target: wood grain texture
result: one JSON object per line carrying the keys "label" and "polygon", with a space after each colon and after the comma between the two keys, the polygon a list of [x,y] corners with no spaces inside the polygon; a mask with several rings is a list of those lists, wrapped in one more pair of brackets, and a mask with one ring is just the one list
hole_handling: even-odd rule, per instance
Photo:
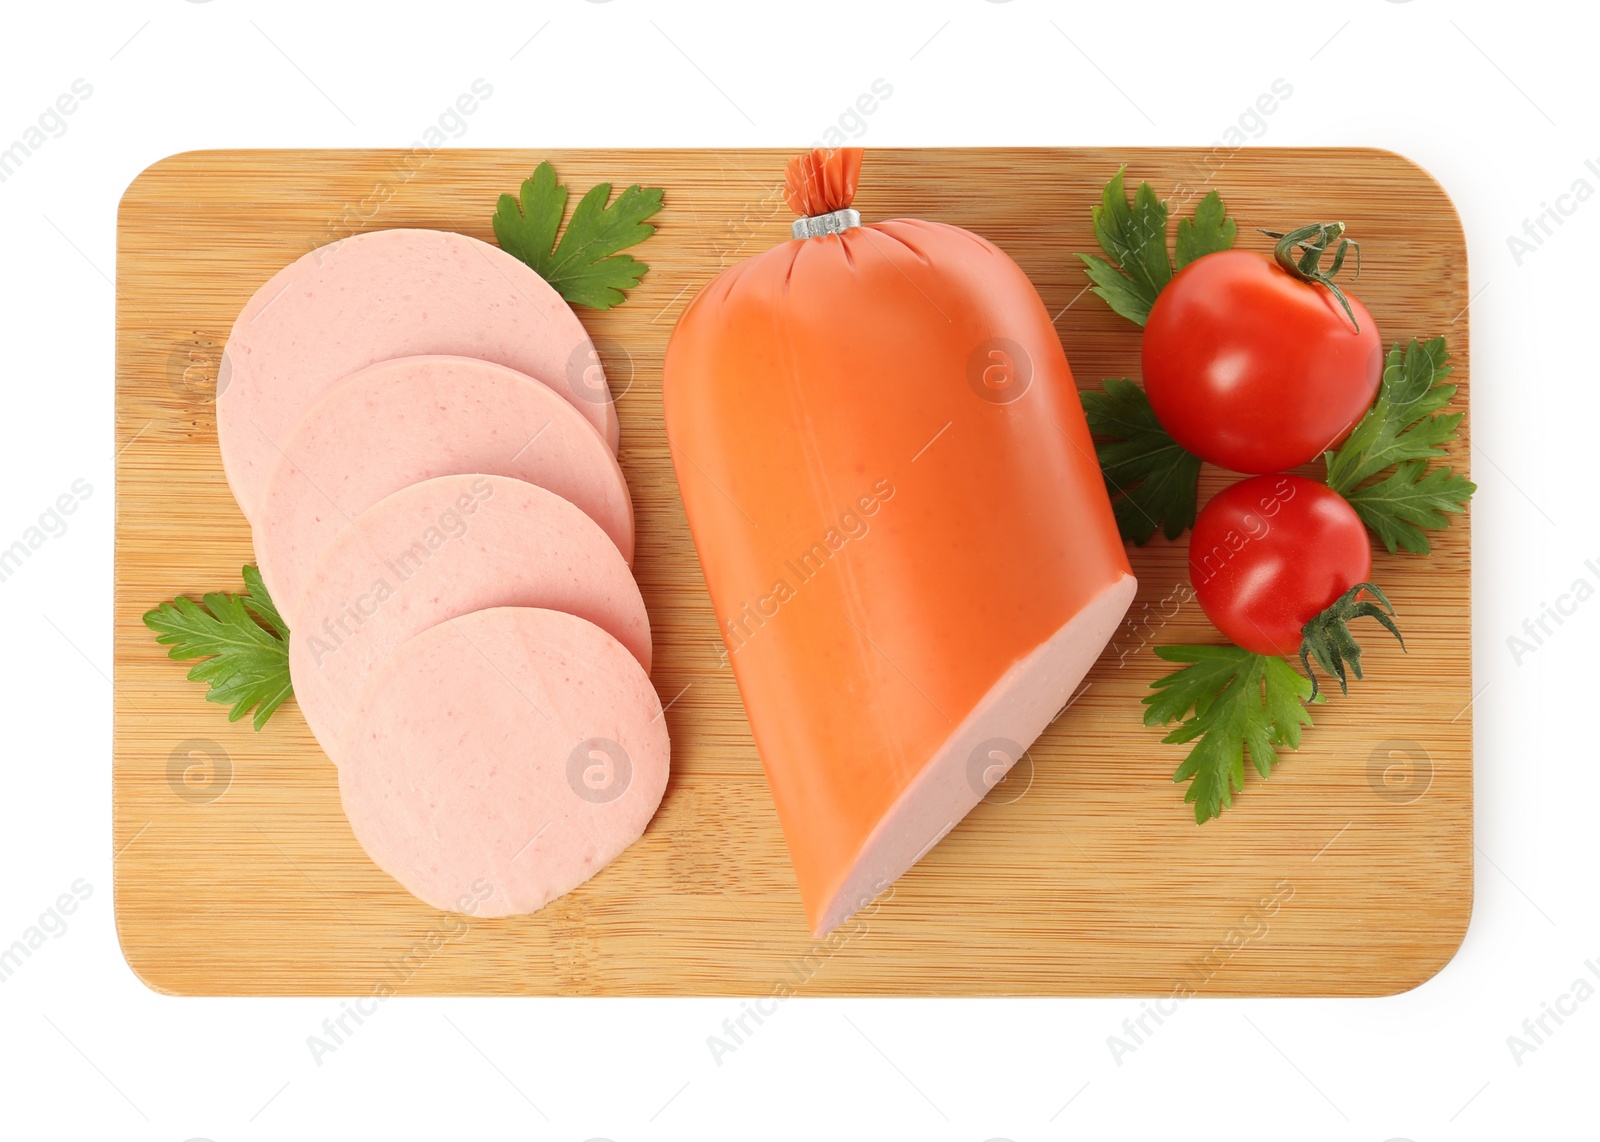
{"label": "wood grain texture", "polygon": [[[663,435],[659,375],[668,334],[690,297],[723,267],[786,240],[790,218],[780,193],[785,151],[462,151],[193,152],[156,163],[132,184],[120,207],[117,280],[114,848],[117,928],[130,965],[154,989],[203,994],[449,994],[1086,994],[1196,992],[1221,995],[1385,994],[1420,984],[1453,956],[1468,923],[1472,894],[1469,531],[1465,516],[1438,537],[1432,558],[1378,555],[1375,573],[1399,609],[1410,653],[1373,638],[1360,687],[1316,712],[1317,726],[1267,783],[1254,778],[1223,819],[1197,828],[1171,776],[1183,753],[1141,725],[1139,699],[1162,669],[1149,644],[1218,640],[1193,603],[1177,605],[1185,546],[1156,541],[1133,555],[1140,597],[1080,696],[1012,775],[865,916],[825,943],[808,936],[787,855],[689,538]],[[207,701],[140,623],[142,612],[175,594],[237,588],[251,536],[224,483],[213,420],[216,361],[238,309],[271,272],[315,246],[359,230],[425,225],[491,240],[494,202],[547,157],[578,191],[600,181],[666,187],[658,234],[637,251],[653,268],[622,308],[581,312],[620,394],[621,458],[638,508],[637,570],[657,642],[653,680],[668,707],[674,771],[658,816],[641,841],[588,884],[532,917],[472,922],[416,902],[365,858],[341,813],[335,775],[291,701],[259,735]],[[991,238],[1023,266],[1051,310],[1080,386],[1138,373],[1138,333],[1089,293],[1073,252],[1094,250],[1088,209],[1119,164],[1178,203],[1215,185],[1239,222],[1240,246],[1268,249],[1257,230],[1341,217],[1363,246],[1360,292],[1387,341],[1447,333],[1466,409],[1469,299],[1463,233],[1447,196],[1425,173],[1393,154],[1363,150],[1074,150],[870,150],[856,204],[867,220],[910,215],[962,225]],[[1405,750],[1425,759],[1406,787]],[[1203,496],[1227,481],[1207,468]],[[1464,433],[1451,462],[1468,467]]]}

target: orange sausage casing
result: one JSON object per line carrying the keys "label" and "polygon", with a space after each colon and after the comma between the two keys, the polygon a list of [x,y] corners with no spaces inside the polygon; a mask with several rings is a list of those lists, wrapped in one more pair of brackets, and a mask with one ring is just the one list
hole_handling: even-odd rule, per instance
{"label": "orange sausage casing", "polygon": [[[891,220],[793,240],[725,270],[694,298],[672,335],[663,370],[666,429],[685,508],[720,629],[774,797],[811,929],[825,934],[880,893],[960,820],[1059,713],[1122,619],[1135,587],[1065,356],[1041,299],[1019,267],[996,246],[966,230],[932,221]],[[806,215],[830,215],[851,203],[861,151],[806,155],[790,165],[790,202]]]}

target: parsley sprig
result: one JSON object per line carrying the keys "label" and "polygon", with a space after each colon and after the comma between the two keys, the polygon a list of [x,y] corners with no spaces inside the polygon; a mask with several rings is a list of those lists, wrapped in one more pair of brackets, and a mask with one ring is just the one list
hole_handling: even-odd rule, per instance
{"label": "parsley sprig", "polygon": [[1146,726],[1177,724],[1162,740],[1168,743],[1197,742],[1174,774],[1174,782],[1190,782],[1184,801],[1193,805],[1196,823],[1204,823],[1232,805],[1232,794],[1243,790],[1245,753],[1263,779],[1269,775],[1280,749],[1297,750],[1302,728],[1313,724],[1305,704],[1313,699],[1313,683],[1283,658],[1253,653],[1235,646],[1166,646],[1155,648],[1155,655],[1167,661],[1189,664],[1151,684],[1154,692],[1143,699]]}
{"label": "parsley sprig", "polygon": [[1448,514],[1460,514],[1477,488],[1474,483],[1448,467],[1429,469],[1425,461],[1403,462],[1386,478],[1350,491],[1346,497],[1362,519],[1375,533],[1391,554],[1402,549],[1410,553],[1428,554],[1432,544],[1424,532],[1448,527]]}
{"label": "parsley sprig", "polygon": [[1160,529],[1169,540],[1177,538],[1195,522],[1200,459],[1179,446],[1159,423],[1143,390],[1128,379],[1107,379],[1102,392],[1085,391],[1080,395],[1091,433],[1097,438],[1096,451],[1122,539],[1141,546]]}
{"label": "parsley sprig", "polygon": [[1164,646],[1153,649],[1158,658],[1187,665],[1150,683],[1153,692],[1142,699],[1146,726],[1177,724],[1162,740],[1166,743],[1196,742],[1174,774],[1174,782],[1190,781],[1185,800],[1193,805],[1197,824],[1218,816],[1243,787],[1245,753],[1262,779],[1268,777],[1281,749],[1293,752],[1299,747],[1302,728],[1313,724],[1306,704],[1326,702],[1312,669],[1312,658],[1348,693],[1348,673],[1361,679],[1360,649],[1347,627],[1355,618],[1373,618],[1405,646],[1388,599],[1373,583],[1359,583],[1304,627],[1299,670],[1285,657],[1259,654],[1234,646]]}
{"label": "parsley sprig", "polygon": [[158,643],[171,647],[169,657],[182,661],[201,659],[188,671],[188,679],[209,684],[208,700],[230,706],[229,721],[236,721],[254,708],[253,725],[257,732],[292,692],[288,662],[288,628],[276,609],[255,566],[245,566],[242,572],[246,590],[237,594],[221,592],[207,593],[199,602],[182,595],[145,613],[143,622],[156,633]]}
{"label": "parsley sprig", "polygon": [[606,310],[626,300],[625,291],[636,286],[650,267],[621,251],[643,241],[655,233],[655,227],[643,221],[661,210],[664,190],[630,185],[611,202],[611,183],[597,184],[581,198],[558,242],[557,237],[568,199],[568,188],[558,183],[553,166],[546,160],[521,184],[520,197],[501,194],[492,222],[500,247],[534,269],[569,303]]}
{"label": "parsley sprig", "polygon": [[1118,314],[1143,327],[1156,297],[1178,270],[1206,254],[1233,247],[1237,226],[1228,216],[1220,195],[1213,189],[1198,205],[1193,218],[1178,221],[1174,259],[1169,255],[1167,243],[1168,208],[1146,181],[1139,186],[1130,202],[1124,188],[1124,166],[1104,188],[1101,204],[1091,209],[1095,237],[1108,258],[1079,253],[1095,292]]}
{"label": "parsley sprig", "polygon": [[1446,456],[1445,445],[1455,437],[1463,413],[1441,413],[1458,389],[1444,380],[1452,373],[1443,336],[1426,342],[1412,341],[1403,349],[1398,343],[1388,351],[1377,400],[1337,450],[1326,454],[1326,484],[1345,497],[1392,554],[1400,549],[1424,555],[1432,550],[1425,532],[1448,526],[1448,515],[1461,513],[1477,486],[1448,467],[1430,469],[1429,461]]}
{"label": "parsley sprig", "polygon": [[[1109,379],[1101,392],[1085,391],[1081,396],[1122,539],[1141,546],[1159,530],[1169,539],[1176,539],[1195,522],[1199,459],[1179,446],[1159,423],[1142,389],[1127,379]],[[1096,293],[1117,313],[1143,327],[1157,296],[1178,270],[1206,254],[1231,248],[1238,230],[1217,191],[1210,191],[1197,206],[1193,217],[1177,221],[1174,251],[1169,255],[1167,238],[1168,208],[1148,183],[1141,183],[1130,200],[1124,186],[1125,168],[1121,168],[1103,190],[1101,203],[1091,209],[1095,235],[1107,257],[1079,254]]]}

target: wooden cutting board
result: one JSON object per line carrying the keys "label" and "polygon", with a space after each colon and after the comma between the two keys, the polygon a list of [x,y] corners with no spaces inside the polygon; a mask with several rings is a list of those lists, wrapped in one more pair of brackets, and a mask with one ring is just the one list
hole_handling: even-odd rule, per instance
{"label": "wooden cutting board", "polygon": [[[1198,828],[1171,777],[1184,752],[1141,724],[1139,699],[1163,669],[1150,645],[1220,640],[1182,591],[1185,546],[1157,541],[1132,554],[1140,598],[1076,701],[1009,777],[866,916],[826,942],[809,937],[780,831],[688,535],[663,433],[659,376],[666,342],[686,304],[721,268],[788,239],[781,173],[790,151],[460,151],[216,151],[169,157],[138,176],[120,204],[117,279],[114,847],[117,928],[130,965],[154,989],[185,994],[770,994],[1061,994],[1374,995],[1406,990],[1433,975],[1460,945],[1472,904],[1469,530],[1465,516],[1436,538],[1432,557],[1377,555],[1375,573],[1400,612],[1409,654],[1380,637],[1369,640],[1366,681],[1315,713],[1317,725],[1266,783],[1254,777],[1224,818]],[[636,252],[652,269],[623,307],[581,311],[619,395],[623,462],[638,512],[637,572],[656,636],[654,682],[668,708],[674,776],[645,837],[591,882],[532,917],[470,921],[436,912],[408,895],[364,857],[341,812],[335,775],[291,701],[258,734],[204,698],[140,622],[145,610],[177,594],[236,588],[252,544],[222,475],[212,414],[217,360],[237,311],[271,273],[315,246],[363,229],[434,226],[491,241],[494,203],[547,157],[576,193],[600,181],[665,187],[658,233]],[[1363,246],[1360,292],[1388,341],[1447,334],[1466,409],[1469,295],[1463,230],[1447,196],[1424,172],[1392,153],[1366,150],[869,150],[856,205],[867,220],[906,215],[957,224],[989,237],[1023,266],[1051,311],[1080,386],[1138,373],[1138,332],[1091,294],[1074,252],[1094,250],[1089,209],[1119,164],[1180,206],[1216,186],[1239,223],[1240,246],[1267,249],[1257,231],[1340,217]],[[1228,480],[1207,469],[1203,497]],[[1451,462],[1468,467],[1465,431]]]}

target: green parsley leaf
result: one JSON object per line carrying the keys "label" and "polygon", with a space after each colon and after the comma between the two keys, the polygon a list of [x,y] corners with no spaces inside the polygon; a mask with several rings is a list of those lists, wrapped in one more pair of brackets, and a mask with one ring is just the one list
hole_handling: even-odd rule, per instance
{"label": "green parsley leaf", "polygon": [[[1141,183],[1130,202],[1124,189],[1124,166],[1104,188],[1101,203],[1091,211],[1096,239],[1110,260],[1095,255],[1079,254],[1096,293],[1117,313],[1143,327],[1156,297],[1174,275],[1174,265],[1167,248],[1168,209],[1148,183]],[[1199,203],[1193,220],[1180,220],[1177,229],[1177,268],[1182,268],[1200,256],[1231,247],[1236,237],[1236,224],[1228,217],[1221,196],[1213,190]]]}
{"label": "green parsley leaf", "polygon": [[[1451,371],[1444,337],[1424,342],[1412,341],[1403,350],[1398,344],[1389,349],[1377,399],[1336,452],[1326,453],[1327,484],[1346,498],[1390,552],[1430,553],[1432,545],[1424,532],[1448,526],[1448,515],[1461,513],[1477,486],[1448,467],[1429,471],[1428,461],[1447,455],[1444,445],[1454,438],[1463,415],[1438,412],[1454,397],[1458,387],[1444,382]],[[1389,475],[1374,480],[1390,467]]]}
{"label": "green parsley leaf", "polygon": [[253,726],[258,732],[274,712],[292,692],[288,663],[288,630],[265,588],[257,568],[251,565],[242,569],[247,591],[239,594],[207,593],[199,603],[182,595],[147,612],[142,619],[156,634],[158,643],[170,647],[169,658],[182,661],[202,659],[188,671],[188,679],[209,684],[208,700],[231,706],[229,721],[235,721],[254,708]]}
{"label": "green parsley leaf", "polygon": [[557,183],[554,167],[546,160],[521,184],[520,199],[502,193],[493,218],[494,231],[502,248],[534,269],[569,303],[605,310],[627,300],[623,291],[635,287],[650,267],[619,251],[642,242],[656,231],[644,221],[662,209],[663,189],[629,186],[610,205],[611,183],[596,184],[579,202],[558,243],[556,237],[568,200],[568,188]]}
{"label": "green parsley leaf", "polygon": [[1326,453],[1328,486],[1344,495],[1369,478],[1396,463],[1445,456],[1443,445],[1454,437],[1462,413],[1434,415],[1454,397],[1457,387],[1443,382],[1452,370],[1446,363],[1448,354],[1443,336],[1424,343],[1413,340],[1403,351],[1398,344],[1389,349],[1377,399],[1336,452]]}
{"label": "green parsley leaf", "polygon": [[1299,747],[1302,727],[1313,724],[1305,704],[1312,696],[1312,683],[1282,658],[1255,654],[1233,646],[1167,646],[1154,649],[1160,659],[1190,664],[1151,683],[1154,693],[1144,698],[1146,726],[1180,723],[1162,740],[1168,743],[1197,742],[1174,774],[1174,782],[1190,781],[1184,800],[1193,805],[1197,824],[1218,816],[1244,786],[1244,757],[1247,751],[1255,770],[1265,779],[1277,760],[1277,749],[1295,750]]}
{"label": "green parsley leaf", "polygon": [[283,640],[288,640],[288,628],[266,588],[260,570],[255,565],[247,565],[242,570],[242,577],[246,586],[246,591],[241,600],[247,609]]}
{"label": "green parsley leaf", "polygon": [[1095,450],[1108,488],[1120,534],[1127,541],[1142,546],[1161,528],[1168,539],[1175,539],[1193,524],[1196,517],[1197,483],[1201,460],[1181,448],[1160,425],[1143,390],[1126,378],[1105,380],[1103,392],[1086,391],[1080,394],[1091,433],[1100,439]]}
{"label": "green parsley leaf", "polygon": [[1235,221],[1226,216],[1226,209],[1219,193],[1214,189],[1205,196],[1197,207],[1193,219],[1180,219],[1176,227],[1175,266],[1180,270],[1196,259],[1210,253],[1231,249],[1236,237],[1237,227]]}
{"label": "green parsley leaf", "polygon": [[1446,467],[1428,470],[1426,461],[1414,460],[1399,465],[1389,476],[1346,493],[1346,498],[1366,525],[1378,536],[1391,554],[1403,549],[1409,553],[1426,554],[1431,553],[1431,544],[1424,529],[1441,529],[1448,526],[1447,514],[1460,514],[1476,489],[1476,484]]}

